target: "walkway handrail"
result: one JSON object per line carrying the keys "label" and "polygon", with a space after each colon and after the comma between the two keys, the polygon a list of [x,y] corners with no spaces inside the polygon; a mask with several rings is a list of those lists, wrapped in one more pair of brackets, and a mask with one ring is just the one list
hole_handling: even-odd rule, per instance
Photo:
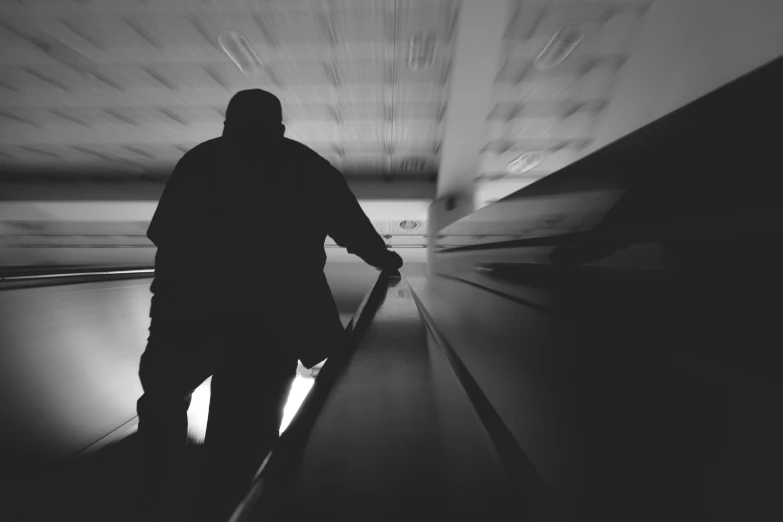
{"label": "walkway handrail", "polygon": [[333,386],[351,360],[358,341],[372,320],[384,297],[390,279],[400,279],[399,271],[381,273],[373,288],[368,292],[346,328],[346,349],[328,359],[320,371],[310,392],[305,399],[289,425],[260,467],[250,491],[234,512],[229,522],[248,522],[251,516],[257,516],[256,510],[262,500],[267,499],[281,489],[282,484],[295,473],[299,461],[316,420]]}

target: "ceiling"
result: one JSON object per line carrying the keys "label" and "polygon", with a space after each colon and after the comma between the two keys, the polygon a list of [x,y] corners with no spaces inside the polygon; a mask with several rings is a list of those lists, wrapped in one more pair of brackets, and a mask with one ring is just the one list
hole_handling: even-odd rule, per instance
{"label": "ceiling", "polygon": [[[518,177],[537,179],[558,170],[576,159],[591,143],[604,111],[610,102],[612,91],[629,56],[651,1],[575,2],[515,2],[505,31],[499,70],[494,82],[481,159],[479,176],[483,179]],[[560,28],[581,25],[581,41],[562,63],[549,69],[538,70],[535,60]],[[507,172],[507,166],[520,155],[533,151],[542,152],[543,162],[521,175]]]}
{"label": "ceiling", "polygon": [[[0,177],[54,175],[69,181],[100,173],[104,178],[165,177],[188,148],[221,134],[225,105],[236,91],[257,86],[275,93],[283,102],[287,135],[317,150],[348,176],[393,183],[396,178],[436,179],[439,186],[453,176],[451,164],[463,163],[478,193],[477,206],[485,205],[559,169],[612,140],[675,107],[683,94],[700,94],[751,68],[739,55],[758,56],[779,52],[774,20],[781,10],[776,0],[748,0],[741,5],[698,0],[224,0],[6,0],[0,8]],[[549,69],[536,66],[536,59],[560,28],[579,27],[581,40],[563,62]],[[256,63],[238,67],[219,43],[228,30],[243,36]],[[466,149],[466,142],[450,138],[465,121],[466,103],[474,114],[470,162],[452,151]],[[434,35],[431,60],[423,66],[411,66],[410,59],[418,35]],[[467,39],[478,14],[494,9],[498,14],[479,37],[497,44]],[[524,153],[536,153],[542,162],[524,173],[509,172],[509,164]],[[471,71],[485,71],[484,90],[471,98]],[[731,24],[759,28],[752,38],[730,30]],[[669,103],[649,104],[665,95]],[[691,46],[683,52],[668,44]]]}
{"label": "ceiling", "polygon": [[[225,105],[234,92],[258,86],[276,93],[283,102],[288,136],[312,147],[348,175],[389,176],[407,172],[433,177],[438,171],[444,128],[448,124],[451,71],[461,3],[456,0],[124,0],[21,0],[2,3],[0,77],[0,168],[6,172],[64,172],[73,176],[94,172],[167,174],[187,149],[221,133]],[[521,177],[535,180],[569,163],[590,143],[650,2],[628,1],[510,2],[481,154],[479,177],[484,182],[511,176],[506,165],[525,151],[542,151],[546,161]],[[574,21],[582,25],[586,36],[565,62],[549,71],[537,71],[532,62],[561,26]],[[257,64],[243,72],[220,46],[219,36],[229,30],[242,34],[257,56]],[[412,36],[429,32],[437,36],[431,65],[417,70],[409,65]]]}
{"label": "ceiling", "polygon": [[[287,135],[312,147],[348,174],[387,174],[401,171],[435,173],[449,78],[450,45],[458,3],[450,0],[400,1],[264,1],[222,0],[86,1],[62,0],[4,2],[0,24],[0,43],[3,47],[0,117],[3,149],[0,158],[3,169],[109,170],[119,172],[169,171],[182,154],[196,144],[220,134],[228,98],[241,89],[260,87],[275,93],[283,103]],[[427,70],[413,71],[406,65],[409,36],[423,28],[439,34],[434,62]],[[243,73],[220,46],[218,36],[229,29],[242,35],[255,51],[260,65]]]}

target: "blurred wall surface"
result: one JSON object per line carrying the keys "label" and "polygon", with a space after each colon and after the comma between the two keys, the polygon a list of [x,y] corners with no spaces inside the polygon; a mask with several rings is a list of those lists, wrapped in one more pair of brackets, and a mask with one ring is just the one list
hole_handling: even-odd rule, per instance
{"label": "blurred wall surface", "polygon": [[[0,494],[4,507],[22,506],[34,498],[36,487],[47,474],[135,417],[136,402],[142,391],[137,375],[139,359],[145,347],[149,328],[150,278],[43,287],[0,290],[0,461],[0,482],[11,485]],[[349,321],[379,275],[378,271],[358,261],[345,259],[344,252],[334,251],[343,262],[328,262],[325,271],[344,324]],[[412,274],[423,274],[423,264],[413,261],[402,271]]]}
{"label": "blurred wall surface", "polygon": [[783,14],[783,3],[778,0],[655,0],[646,16],[647,21],[623,70],[623,78],[614,92],[605,117],[591,146],[583,151],[586,155],[701,96],[783,54],[783,32],[779,29]]}
{"label": "blurred wall surface", "polygon": [[0,403],[1,457],[0,480],[9,486],[3,489],[3,506],[12,511],[33,499],[38,486],[67,459],[77,454],[135,417],[135,402],[142,392],[136,375],[139,357],[144,348],[147,336],[149,301],[149,280],[127,280],[0,291]]}

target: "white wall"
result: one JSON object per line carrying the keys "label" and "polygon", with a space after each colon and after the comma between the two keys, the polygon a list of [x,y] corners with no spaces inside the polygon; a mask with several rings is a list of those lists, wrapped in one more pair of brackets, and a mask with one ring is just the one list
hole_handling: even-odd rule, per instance
{"label": "white wall", "polygon": [[[604,119],[598,129],[595,143],[585,151],[585,155],[670,112],[783,54],[783,0],[656,0],[646,16],[647,21],[639,36],[630,58],[623,68],[622,77],[614,91]],[[727,132],[741,132],[741,129],[727,129]]]}

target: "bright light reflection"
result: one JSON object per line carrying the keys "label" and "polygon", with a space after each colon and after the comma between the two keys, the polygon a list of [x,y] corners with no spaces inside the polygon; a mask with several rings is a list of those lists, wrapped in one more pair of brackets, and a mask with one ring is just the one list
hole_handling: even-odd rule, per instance
{"label": "bright light reflection", "polygon": [[288,426],[314,384],[314,378],[309,377],[307,378],[297,375],[294,381],[284,409],[284,414],[280,429],[281,435]]}
{"label": "bright light reflection", "polygon": [[205,439],[209,408],[211,391],[211,376],[200,386],[193,393],[190,407],[188,411],[188,429],[190,438],[197,442],[202,443]]}
{"label": "bright light reflection", "polygon": [[[191,404],[188,411],[189,431],[190,438],[199,443],[203,442],[205,438],[209,411],[211,377],[194,391]],[[301,376],[297,374],[294,380],[285,405],[283,419],[278,433],[282,434],[288,426],[314,384],[314,378]]]}

